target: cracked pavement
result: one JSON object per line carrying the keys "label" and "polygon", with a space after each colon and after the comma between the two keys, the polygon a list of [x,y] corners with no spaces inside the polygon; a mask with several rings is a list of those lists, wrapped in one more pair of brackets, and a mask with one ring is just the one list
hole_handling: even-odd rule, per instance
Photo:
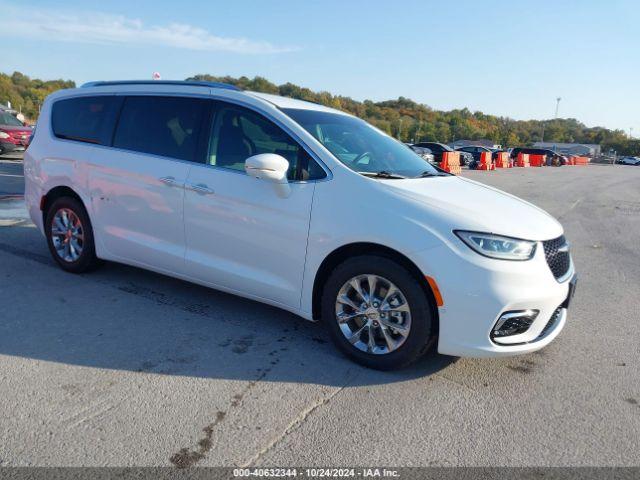
{"label": "cracked pavement", "polygon": [[130,267],[110,263],[94,273],[76,276],[62,272],[50,259],[44,240],[26,218],[20,199],[0,199],[0,466],[195,466],[378,465],[398,466],[455,465],[640,465],[640,253],[640,167],[592,166],[463,173],[468,176],[528,199],[560,219],[571,242],[580,280],[565,329],[554,343],[539,353],[514,358],[485,360],[459,359],[432,354],[410,368],[399,372],[372,372],[347,361],[334,349],[321,325],[310,323],[278,309]]}

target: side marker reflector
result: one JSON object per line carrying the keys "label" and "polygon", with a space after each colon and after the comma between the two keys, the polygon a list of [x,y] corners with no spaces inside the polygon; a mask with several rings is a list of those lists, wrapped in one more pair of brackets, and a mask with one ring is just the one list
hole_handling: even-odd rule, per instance
{"label": "side marker reflector", "polygon": [[425,275],[425,278],[430,286],[432,291],[438,307],[442,307],[444,304],[442,296],[437,284],[434,278]]}

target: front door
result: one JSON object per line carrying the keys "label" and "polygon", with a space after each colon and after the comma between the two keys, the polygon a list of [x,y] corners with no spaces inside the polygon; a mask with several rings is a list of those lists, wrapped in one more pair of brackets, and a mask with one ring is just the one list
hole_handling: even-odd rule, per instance
{"label": "front door", "polygon": [[[315,184],[313,180],[324,177],[325,173],[301,146],[278,126],[257,112],[236,105],[219,102],[214,109],[207,160],[204,164],[194,165],[189,173],[185,193],[186,269],[199,280],[234,292],[296,308],[299,308],[311,210]],[[249,177],[244,171],[244,162],[248,157],[262,153],[276,153],[286,158],[290,164],[288,176],[292,193],[286,198],[279,197],[270,182]]]}

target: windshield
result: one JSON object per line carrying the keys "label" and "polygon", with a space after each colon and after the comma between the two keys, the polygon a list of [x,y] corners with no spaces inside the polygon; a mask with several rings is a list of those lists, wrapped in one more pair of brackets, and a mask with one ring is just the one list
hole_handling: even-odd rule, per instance
{"label": "windshield", "polygon": [[3,111],[0,111],[0,125],[19,126],[24,126],[24,124],[11,114]]}
{"label": "windshield", "polygon": [[441,174],[436,169],[405,145],[380,131],[362,120],[346,115],[328,112],[298,109],[283,109],[283,111],[312,135],[321,143],[342,163],[354,171],[366,174],[376,174],[381,172],[388,175],[407,177],[415,177]]}

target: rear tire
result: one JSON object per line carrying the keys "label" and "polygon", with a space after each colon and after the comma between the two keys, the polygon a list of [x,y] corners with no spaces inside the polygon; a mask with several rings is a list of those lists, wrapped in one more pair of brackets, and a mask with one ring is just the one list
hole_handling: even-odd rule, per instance
{"label": "rear tire", "polygon": [[80,201],[72,197],[59,197],[48,207],[44,227],[49,249],[54,259],[63,270],[73,273],[83,273],[93,270],[99,266],[101,262],[96,255],[92,226],[86,210]]}
{"label": "rear tire", "polygon": [[[425,354],[434,345],[435,333],[432,301],[414,276],[402,266],[387,257],[375,255],[366,255],[348,259],[335,268],[324,286],[321,303],[322,319],[327,326],[332,339],[340,351],[356,362],[366,367],[381,370],[392,370],[407,366]],[[372,282],[374,291],[372,296],[370,291]],[[373,332],[373,337],[368,336]]]}

